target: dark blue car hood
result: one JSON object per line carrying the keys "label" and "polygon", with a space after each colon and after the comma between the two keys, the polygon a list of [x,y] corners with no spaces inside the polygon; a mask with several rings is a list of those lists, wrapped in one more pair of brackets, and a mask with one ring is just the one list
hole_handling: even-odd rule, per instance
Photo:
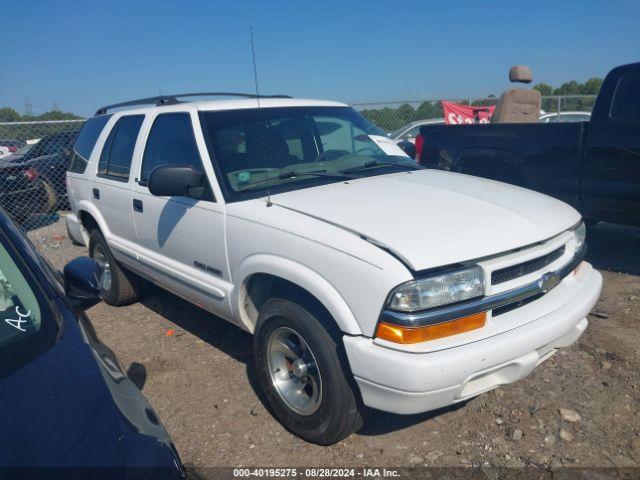
{"label": "dark blue car hood", "polygon": [[134,384],[124,375],[111,351],[98,341],[91,326],[85,318],[78,320],[67,311],[63,323],[62,336],[47,352],[21,369],[0,381],[0,468],[25,467],[88,467],[92,468],[135,467],[167,467],[172,470],[176,469],[177,456],[166,431],[157,418],[154,411]]}

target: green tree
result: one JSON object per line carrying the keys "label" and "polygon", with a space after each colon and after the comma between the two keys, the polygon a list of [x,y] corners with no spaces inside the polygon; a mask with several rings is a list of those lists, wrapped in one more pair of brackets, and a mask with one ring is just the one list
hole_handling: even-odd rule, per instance
{"label": "green tree", "polygon": [[53,111],[46,112],[36,117],[36,120],[67,120],[80,119],[80,117],[70,112],[63,112],[59,110],[51,110]]}
{"label": "green tree", "polygon": [[603,83],[603,79],[595,77],[589,79],[583,84],[582,93],[586,95],[597,95]]}
{"label": "green tree", "polygon": [[415,112],[415,120],[439,118],[443,117],[442,103],[438,101],[436,102],[430,102],[426,101],[421,103],[418,107]]}
{"label": "green tree", "polygon": [[541,96],[548,96],[552,95],[553,89],[554,88],[545,83],[540,83],[535,85],[531,88],[540,92]]}
{"label": "green tree", "polygon": [[33,121],[69,120],[79,119],[83,118],[70,112],[63,112],[59,110],[52,110],[36,116],[34,115],[21,115],[13,109],[8,107],[4,107],[0,109],[0,122],[10,122]]}
{"label": "green tree", "polygon": [[397,114],[400,119],[406,124],[411,122],[415,120],[415,110],[410,104],[404,103],[397,108]]}
{"label": "green tree", "polygon": [[0,108],[0,122],[16,122],[21,120],[20,114],[13,109],[8,107]]}

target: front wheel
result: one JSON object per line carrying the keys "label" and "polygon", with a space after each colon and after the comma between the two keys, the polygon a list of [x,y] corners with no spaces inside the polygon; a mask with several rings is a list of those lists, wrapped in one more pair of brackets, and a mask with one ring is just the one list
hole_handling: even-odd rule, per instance
{"label": "front wheel", "polygon": [[294,301],[276,298],[268,301],[260,310],[254,341],[254,351],[259,384],[269,407],[276,418],[283,426],[306,441],[322,445],[331,445],[345,438],[362,426],[362,408],[353,379],[346,372],[346,365],[339,331],[330,319],[324,318],[323,314]]}

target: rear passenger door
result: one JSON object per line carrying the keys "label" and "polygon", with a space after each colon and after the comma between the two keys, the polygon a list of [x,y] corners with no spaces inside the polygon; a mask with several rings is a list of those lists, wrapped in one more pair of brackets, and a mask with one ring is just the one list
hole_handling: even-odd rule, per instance
{"label": "rear passenger door", "polygon": [[203,157],[209,162],[203,138],[201,141],[202,151],[197,142],[193,125],[199,119],[188,112],[159,113],[152,121],[139,168],[139,179],[134,185],[132,198],[133,214],[138,238],[140,267],[145,275],[175,293],[222,316],[229,312],[228,294],[230,286],[227,264],[224,229],[224,208],[213,195],[209,185],[203,198],[197,199],[184,196],[162,197],[151,195],[147,186],[150,173],[158,166],[188,164],[207,174],[213,171],[211,167],[205,169]]}
{"label": "rear passenger door", "polygon": [[91,192],[92,200],[98,207],[108,226],[108,242],[113,246],[116,257],[123,251],[128,252],[134,251],[137,238],[133,222],[131,204],[131,194],[132,182],[130,172],[132,161],[144,115],[126,115],[120,117],[116,122],[110,132],[101,151],[94,185]]}

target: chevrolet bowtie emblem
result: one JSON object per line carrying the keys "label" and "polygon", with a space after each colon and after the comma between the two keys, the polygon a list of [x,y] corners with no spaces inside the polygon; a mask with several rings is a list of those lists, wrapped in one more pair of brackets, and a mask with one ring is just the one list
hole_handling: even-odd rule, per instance
{"label": "chevrolet bowtie emblem", "polygon": [[554,272],[548,272],[543,275],[538,282],[538,286],[542,291],[547,292],[553,289],[559,284],[561,280],[560,275]]}

